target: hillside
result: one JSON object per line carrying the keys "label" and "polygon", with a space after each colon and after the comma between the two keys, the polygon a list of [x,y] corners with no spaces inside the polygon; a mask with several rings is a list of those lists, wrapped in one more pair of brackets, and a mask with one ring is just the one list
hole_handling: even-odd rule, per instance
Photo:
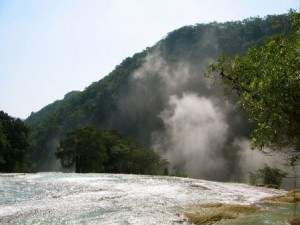
{"label": "hillside", "polygon": [[289,20],[286,15],[280,15],[263,18],[251,18],[243,21],[220,23],[200,24],[193,26],[187,26],[171,32],[155,45],[126,59],[104,78],[90,85],[83,91],[74,91],[66,94],[64,100],[59,100],[32,114],[25,122],[31,127],[30,142],[30,153],[32,164],[32,171],[50,171],[59,169],[54,153],[59,141],[69,130],[87,125],[91,125],[105,129],[116,129],[123,135],[137,139],[143,145],[151,147],[174,166],[183,169],[189,176],[217,180],[231,180],[240,179],[247,166],[244,161],[246,156],[244,152],[247,147],[247,139],[250,129],[245,117],[241,111],[234,107],[235,98],[228,99],[223,97],[219,86],[212,83],[203,76],[209,65],[224,53],[228,55],[245,54],[248,47],[254,44],[261,44],[271,36],[291,29]]}

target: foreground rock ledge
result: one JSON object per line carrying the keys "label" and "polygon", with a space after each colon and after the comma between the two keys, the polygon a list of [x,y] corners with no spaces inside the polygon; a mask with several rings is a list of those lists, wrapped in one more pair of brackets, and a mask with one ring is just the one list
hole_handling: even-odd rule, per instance
{"label": "foreground rock ledge", "polygon": [[289,203],[299,203],[300,201],[300,189],[295,189],[288,192],[288,193],[284,195],[276,196],[266,197],[261,200],[261,201],[266,202]]}
{"label": "foreground rock ledge", "polygon": [[229,204],[217,203],[215,204],[207,204],[195,206],[191,206],[189,212],[185,212],[184,215],[188,218],[191,223],[198,225],[211,225],[223,219],[234,219],[243,214],[253,213],[258,211],[261,210],[261,207],[254,205],[239,205]]}

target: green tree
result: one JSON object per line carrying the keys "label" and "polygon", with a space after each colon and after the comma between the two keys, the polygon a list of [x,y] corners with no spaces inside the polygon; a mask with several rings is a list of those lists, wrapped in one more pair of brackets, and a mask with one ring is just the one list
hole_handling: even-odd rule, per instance
{"label": "green tree", "polygon": [[0,111],[0,172],[23,172],[27,171],[29,162],[27,149],[28,145],[28,141],[27,139],[29,130],[20,119],[17,119],[10,116],[2,111]]}
{"label": "green tree", "polygon": [[108,172],[121,173],[146,174],[163,174],[164,169],[167,165],[166,161],[161,160],[159,156],[154,152],[150,149],[143,147],[139,145],[133,140],[123,139],[119,139],[117,144],[116,142],[109,151],[110,162],[108,165]]}
{"label": "green tree", "polygon": [[250,173],[250,180],[254,181],[253,178],[255,178],[255,182],[254,182],[250,184],[255,185],[257,184],[257,180],[258,178],[262,178],[264,185],[272,185],[277,188],[278,188],[281,186],[282,182],[282,178],[286,177],[287,173],[284,172],[277,168],[272,168],[267,165],[265,165],[264,168],[258,170],[254,172]]}
{"label": "green tree", "polygon": [[123,138],[115,131],[110,131],[102,130],[89,126],[72,131],[67,134],[65,139],[61,140],[58,148],[56,152],[56,157],[60,160],[63,167],[68,168],[75,166],[75,172],[79,173],[86,172],[97,172],[120,173],[147,174],[163,174],[163,171],[166,165],[165,161],[160,159],[158,155],[150,149],[145,148],[139,145],[133,140]]}
{"label": "green tree", "polygon": [[60,141],[60,144],[57,150],[56,155],[60,160],[63,167],[69,168],[75,165],[75,172],[79,173],[96,172],[103,172],[104,168],[104,164],[107,160],[107,152],[104,143],[101,130],[93,127],[86,127],[67,133],[66,138]]}
{"label": "green tree", "polygon": [[4,155],[8,148],[10,147],[5,134],[3,128],[2,124],[0,122],[0,167],[2,167],[6,162],[4,158]]}
{"label": "green tree", "polygon": [[237,55],[233,58],[223,56],[219,58],[218,63],[212,66],[208,75],[219,79],[222,83],[228,87],[226,91],[235,91],[240,95],[239,104],[248,114],[249,119],[254,125],[254,129],[252,133],[252,147],[262,150],[267,148],[287,152],[289,156],[299,158],[300,148],[300,63],[300,28],[299,24],[300,18],[299,13],[291,12],[289,17],[293,22],[295,28],[288,33],[275,36],[264,45],[260,47],[255,46],[250,48],[246,56]]}

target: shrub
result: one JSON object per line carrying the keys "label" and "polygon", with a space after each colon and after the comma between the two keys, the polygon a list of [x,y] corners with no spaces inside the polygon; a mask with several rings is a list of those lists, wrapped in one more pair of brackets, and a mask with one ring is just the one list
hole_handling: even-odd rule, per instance
{"label": "shrub", "polygon": [[256,185],[257,181],[258,178],[262,178],[264,185],[268,186],[269,187],[278,188],[281,186],[282,182],[282,178],[283,178],[288,174],[284,172],[277,168],[272,168],[267,165],[265,165],[265,167],[254,172],[250,172],[250,182],[252,185]]}

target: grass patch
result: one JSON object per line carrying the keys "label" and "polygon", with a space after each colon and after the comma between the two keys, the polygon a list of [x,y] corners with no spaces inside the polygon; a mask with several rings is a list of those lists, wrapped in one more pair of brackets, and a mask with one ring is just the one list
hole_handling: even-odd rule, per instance
{"label": "grass patch", "polygon": [[184,215],[188,218],[191,223],[198,225],[211,225],[217,222],[218,221],[225,219],[234,219],[238,217],[239,215],[248,213],[252,213],[257,211],[261,209],[260,207],[253,205],[240,205],[226,204],[218,203],[216,204],[208,204],[196,206],[191,206],[189,212],[185,212]]}

